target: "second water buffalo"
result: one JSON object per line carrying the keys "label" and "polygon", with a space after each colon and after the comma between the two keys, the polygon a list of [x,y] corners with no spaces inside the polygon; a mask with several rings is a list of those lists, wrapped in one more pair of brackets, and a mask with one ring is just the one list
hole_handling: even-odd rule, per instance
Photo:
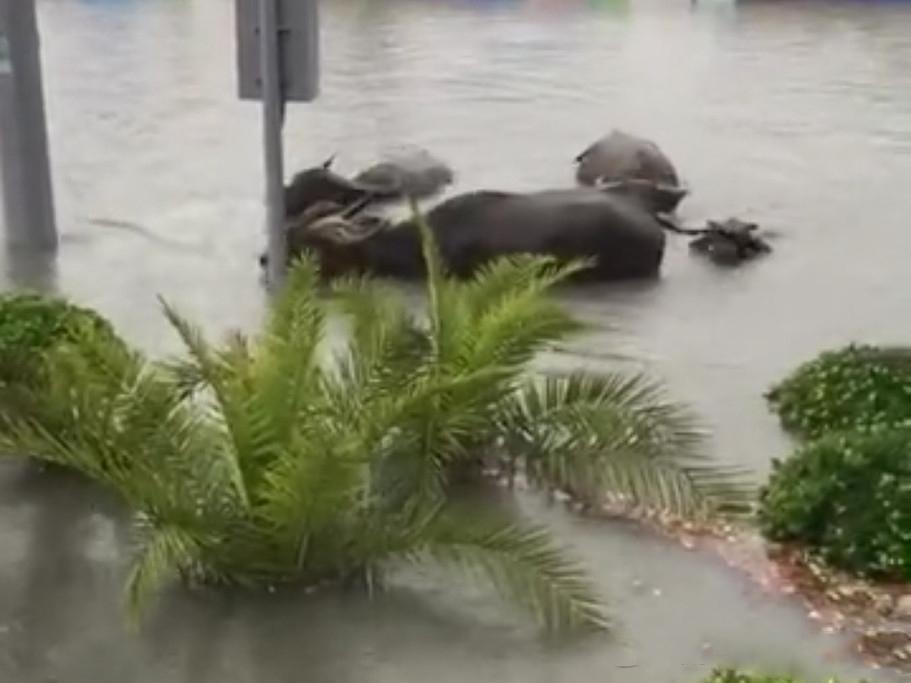
{"label": "second water buffalo", "polygon": [[681,185],[675,166],[658,146],[650,140],[619,130],[614,130],[591,145],[576,157],[576,181],[582,185],[599,187],[604,190],[633,198],[651,211],[672,213],[689,191]]}
{"label": "second water buffalo", "polygon": [[[583,258],[593,259],[593,266],[585,271],[581,279],[604,281],[655,277],[660,271],[666,239],[662,225],[648,212],[635,203],[591,188],[519,193],[480,191],[455,196],[434,207],[426,216],[446,269],[455,276],[470,276],[480,266],[498,257],[521,254],[549,255],[564,260]],[[308,250],[316,255],[327,278],[354,272],[402,278],[420,278],[425,272],[419,232],[413,218],[394,225],[366,214],[344,215],[325,203],[293,223],[288,232],[290,257]]]}

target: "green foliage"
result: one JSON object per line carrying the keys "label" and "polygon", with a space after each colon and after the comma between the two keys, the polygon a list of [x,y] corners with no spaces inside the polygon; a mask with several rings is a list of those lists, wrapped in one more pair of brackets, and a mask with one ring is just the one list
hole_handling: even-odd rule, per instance
{"label": "green foliage", "polygon": [[815,437],[829,431],[856,428],[911,424],[911,349],[851,345],[844,348],[826,352],[799,367],[789,376],[772,388],[768,395],[771,406],[776,410],[785,428],[807,437]]}
{"label": "green foliage", "polygon": [[[703,683],[804,683],[804,681],[796,676],[783,674],[765,674],[731,668],[716,668],[712,673],[703,680]],[[838,679],[830,678],[825,683],[838,683]]]}
{"label": "green foliage", "polygon": [[744,513],[753,493],[736,468],[724,468],[708,461],[704,453],[704,432],[686,406],[668,400],[660,386],[641,375],[599,374],[576,371],[563,374],[545,374],[527,381],[502,408],[501,429],[510,436],[510,454],[518,454],[531,483],[566,490],[584,502],[595,505],[605,501],[665,511],[689,517],[716,512]]}
{"label": "green foliage", "polygon": [[813,439],[782,464],[776,460],[770,480],[762,492],[760,517],[764,533],[771,539],[805,544],[834,566],[871,577],[911,579],[911,417],[911,349],[852,345],[824,353],[804,364],[772,389],[768,397],[786,429]]}
{"label": "green foliage", "polygon": [[71,343],[86,334],[107,339],[114,346],[119,345],[122,352],[125,348],[109,323],[94,311],[74,305],[64,299],[30,292],[17,292],[0,295],[0,423],[53,409],[45,405],[36,388],[46,386],[48,379],[47,355],[63,344]]}
{"label": "green foliage", "polygon": [[877,429],[870,432],[848,432],[832,433],[802,447],[788,460],[774,463],[773,473],[767,486],[761,493],[760,519],[764,533],[773,540],[800,542],[817,551],[831,564],[862,574],[886,578],[911,579],[911,429]]}
{"label": "green foliage", "polygon": [[[391,562],[430,560],[486,577],[501,593],[530,609],[549,628],[606,625],[599,602],[579,567],[567,558],[544,530],[489,510],[457,506],[449,483],[453,472],[489,453],[525,463],[533,478],[583,488],[591,497],[604,491],[666,508],[689,511],[737,502],[743,494],[737,475],[708,465],[699,455],[699,435],[690,416],[639,380],[577,374],[537,380],[526,375],[536,353],[580,327],[545,293],[581,266],[532,257],[500,261],[466,283],[445,278],[426,226],[422,225],[428,268],[428,316],[419,320],[388,288],[364,278],[336,282],[334,304],[317,296],[318,271],[309,260],[296,262],[257,339],[236,335],[217,347],[166,302],[163,310],[187,350],[182,358],[154,363],[113,343],[107,335],[84,333],[48,353],[49,383],[34,390],[33,401],[42,408],[0,428],[0,453],[22,454],[72,467],[117,491],[136,513],[137,557],[126,589],[133,614],[170,578],[248,585],[358,581],[372,587]],[[335,306],[349,319],[351,332],[340,348],[326,345],[326,323]]]}
{"label": "green foliage", "polygon": [[40,370],[42,354],[60,342],[72,340],[84,326],[113,335],[113,331],[109,324],[94,311],[74,305],[62,299],[31,292],[17,292],[0,295],[0,382],[32,381]]}

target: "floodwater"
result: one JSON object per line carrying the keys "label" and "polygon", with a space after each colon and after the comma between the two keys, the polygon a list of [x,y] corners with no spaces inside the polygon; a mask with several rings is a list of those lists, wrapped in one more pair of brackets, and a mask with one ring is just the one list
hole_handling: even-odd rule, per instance
{"label": "floodwater", "polygon": [[[334,0],[322,3],[322,95],[316,103],[290,106],[285,135],[289,172],[338,152],[338,167],[353,172],[396,145],[419,145],[448,161],[458,173],[458,187],[518,189],[572,184],[573,156],[614,126],[652,137],[668,152],[694,191],[680,209],[689,222],[736,214],[777,232],[772,256],[736,271],[719,270],[689,255],[684,241],[671,238],[660,282],[596,288],[565,295],[593,331],[553,362],[603,367],[620,351],[666,379],[675,395],[692,402],[713,430],[717,457],[753,468],[758,479],[788,446],[760,396],[771,382],[819,350],[851,341],[906,342],[911,336],[911,296],[905,260],[911,252],[911,5],[898,2],[758,2],[663,0]],[[535,509],[586,562],[611,604],[618,628],[609,638],[549,646],[484,593],[420,577],[370,603],[358,596],[277,596],[255,601],[173,593],[145,633],[127,633],[118,607],[128,538],[112,507],[66,477],[43,477],[9,464],[0,476],[0,681],[106,683],[501,681],[505,683],[693,681],[715,663],[756,665],[813,676],[859,674],[837,637],[821,634],[798,606],[762,593],[714,559],[684,551],[622,526],[579,520],[550,510]],[[19,254],[3,256],[2,285],[46,287],[104,311],[135,342],[160,353],[176,347],[155,303],[161,293],[215,333],[256,324],[265,303],[256,258],[263,245],[259,110],[235,98],[232,5],[228,0],[38,0],[61,249],[56,262]]]}

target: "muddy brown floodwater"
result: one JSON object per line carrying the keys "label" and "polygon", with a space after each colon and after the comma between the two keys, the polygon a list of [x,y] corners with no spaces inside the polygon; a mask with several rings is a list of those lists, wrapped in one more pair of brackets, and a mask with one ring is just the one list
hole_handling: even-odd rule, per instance
{"label": "muddy brown floodwater", "polygon": [[[420,145],[451,163],[459,177],[454,191],[479,187],[517,189],[570,184],[574,155],[613,126],[651,137],[664,147],[694,191],[680,210],[689,222],[735,215],[776,231],[773,254],[737,271],[720,270],[690,256],[683,241],[671,238],[663,277],[656,284],[601,287],[565,294],[566,301],[593,326],[590,334],[547,362],[602,367],[619,351],[666,378],[677,395],[693,402],[713,429],[717,457],[752,468],[758,479],[789,447],[760,397],[770,382],[822,348],[852,341],[905,342],[911,338],[911,289],[906,261],[911,249],[911,5],[898,2],[689,2],[685,0],[362,0],[323,1],[323,87],[318,102],[290,107],[286,131],[289,171],[338,152],[338,166],[352,172],[391,146]],[[823,634],[794,601],[765,593],[711,555],[692,553],[625,525],[578,519],[525,499],[530,514],[549,522],[589,565],[619,624],[612,636],[559,646],[543,644],[533,629],[481,592],[423,575],[402,578],[401,587],[369,603],[358,596],[281,594],[258,600],[173,592],[144,634],[125,631],[118,601],[128,540],[116,507],[67,477],[37,475],[12,463],[0,470],[0,680],[11,683],[406,682],[439,681],[681,683],[694,680],[715,663],[755,665],[819,677],[829,674],[887,679],[851,659],[841,636]],[[29,285],[55,289],[104,312],[136,343],[158,352],[176,348],[154,301],[161,292],[214,332],[255,325],[265,303],[256,258],[262,246],[259,110],[234,98],[232,3],[227,0],[38,0],[45,61],[48,113],[63,248],[55,262],[21,254],[3,256],[2,287]]]}

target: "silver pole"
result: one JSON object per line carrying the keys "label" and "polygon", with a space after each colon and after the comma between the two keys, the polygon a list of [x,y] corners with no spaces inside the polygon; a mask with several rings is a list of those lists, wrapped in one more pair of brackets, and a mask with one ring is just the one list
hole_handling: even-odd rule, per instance
{"label": "silver pole", "polygon": [[277,0],[259,0],[260,55],[263,113],[264,157],[266,181],[266,207],[268,238],[268,272],[270,283],[280,285],[285,275],[287,250],[284,226],[284,179],[282,150],[283,100],[280,78],[280,59],[278,35]]}
{"label": "silver pole", "polygon": [[48,150],[38,31],[34,0],[0,0],[0,138],[7,242],[9,246],[54,250],[58,245]]}

